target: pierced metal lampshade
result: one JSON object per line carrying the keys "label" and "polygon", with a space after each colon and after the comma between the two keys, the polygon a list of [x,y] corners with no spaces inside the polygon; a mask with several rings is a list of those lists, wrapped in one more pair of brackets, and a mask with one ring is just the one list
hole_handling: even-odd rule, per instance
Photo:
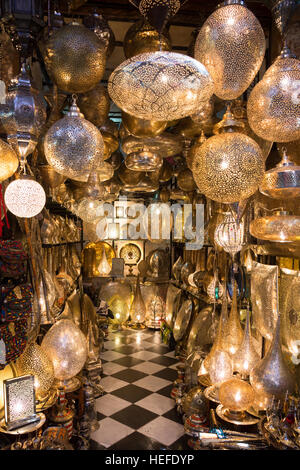
{"label": "pierced metal lampshade", "polygon": [[41,346],[47,355],[51,360],[53,365],[55,378],[59,381],[60,386],[65,386],[67,390],[76,388],[78,385],[78,379],[76,382],[75,377],[81,370],[84,365],[87,358],[87,343],[86,338],[79,328],[77,327],[73,321],[66,319],[61,319],[56,322],[48,331],[44,337]]}
{"label": "pierced metal lampshade", "polygon": [[288,391],[290,394],[294,393],[295,387],[295,379],[288,367],[283,355],[281,347],[280,328],[280,315],[278,319],[272,342],[264,358],[252,370],[250,374],[250,383],[258,395],[266,397],[266,405],[270,403],[273,396],[277,399],[285,400],[284,399]]}
{"label": "pierced metal lampshade", "polygon": [[83,94],[79,95],[78,100],[78,105],[85,118],[96,126],[99,127],[103,125],[108,117],[110,106],[110,101],[108,93],[105,87],[99,82],[93,89]]}
{"label": "pierced metal lampshade", "polygon": [[269,241],[285,243],[290,242],[300,242],[300,216],[292,215],[285,211],[277,211],[274,215],[262,217],[253,220],[250,224],[250,232],[252,236],[262,240],[269,240]]}
{"label": "pierced metal lampshade", "polygon": [[140,12],[151,24],[160,34],[162,32],[168,20],[177,13],[180,8],[187,0],[129,0],[132,4],[138,8]]}
{"label": "pierced metal lampshade", "polygon": [[288,49],[284,48],[281,54],[266,72],[262,80],[253,88],[248,99],[247,110],[249,124],[253,131],[260,137],[270,141],[283,142],[287,142],[299,139],[300,135],[299,117],[300,111],[299,89],[300,73],[300,61],[290,54]]}
{"label": "pierced metal lampshade", "polygon": [[131,170],[136,171],[156,171],[161,168],[163,163],[163,159],[161,155],[157,153],[149,152],[151,151],[140,151],[131,153],[126,157],[125,162],[126,167]]}
{"label": "pierced metal lampshade", "polygon": [[84,26],[77,23],[71,23],[55,31],[50,37],[44,51],[44,60],[48,73],[51,78],[61,90],[70,93],[83,93],[92,89],[102,78],[105,70],[106,54],[104,43],[99,39],[95,33]]}
{"label": "pierced metal lampshade", "polygon": [[34,343],[30,343],[27,347],[23,354],[18,358],[17,363],[18,375],[24,375],[29,374],[34,375],[34,380],[36,396],[38,399],[42,399],[49,391],[54,381],[54,373],[53,366],[52,362],[44,350],[38,344]]}
{"label": "pierced metal lampshade", "polygon": [[99,39],[103,42],[107,58],[111,56],[115,46],[115,36],[106,19],[100,13],[94,12],[89,15],[83,17],[83,24],[88,28],[94,32]]}
{"label": "pierced metal lampshade", "polygon": [[251,334],[251,329],[249,315],[249,309],[247,312],[246,323],[243,340],[239,348],[236,352],[233,357],[233,370],[241,374],[242,377],[248,377],[250,373],[253,368],[258,362],[260,358],[254,346],[253,341]]}
{"label": "pierced metal lampshade", "polygon": [[147,52],[162,51],[166,50],[171,51],[172,47],[170,35],[167,31],[164,31],[160,34],[156,31],[154,27],[149,24],[146,20],[142,19],[136,22],[130,27],[126,33],[124,40],[124,48],[125,56],[127,59],[140,54]]}
{"label": "pierced metal lampshade", "polygon": [[106,301],[110,309],[113,313],[114,317],[113,321],[117,323],[122,323],[127,321],[129,316],[130,308],[132,302],[133,296],[131,286],[128,280],[115,280],[114,281],[110,281],[105,284],[100,291],[99,298]]}
{"label": "pierced metal lampshade", "polygon": [[225,203],[233,203],[249,197],[256,192],[264,174],[264,158],[260,148],[256,142],[246,135],[236,131],[237,126],[242,126],[242,123],[234,120],[231,113],[228,109],[222,121],[215,126],[216,130],[220,134],[209,138],[195,151],[192,170],[195,181],[200,191],[207,197],[215,201]]}
{"label": "pierced metal lampshade", "polygon": [[144,322],[146,317],[146,308],[141,292],[139,277],[138,275],[137,279],[136,288],[133,300],[130,309],[130,313],[131,321],[134,323],[140,324]]}
{"label": "pierced metal lampshade", "polygon": [[251,386],[246,381],[240,380],[236,378],[232,378],[221,385],[219,389],[219,397],[220,401],[225,408],[229,410],[236,411],[243,411],[247,409],[251,406],[254,401],[255,397],[254,391]]}
{"label": "pierced metal lampshade", "polygon": [[71,179],[82,181],[86,181],[87,173],[89,174],[91,170],[97,167],[103,156],[104,149],[104,145],[101,133],[93,124],[84,118],[76,104],[75,98],[67,115],[53,124],[45,135],[44,146],[45,155],[48,162],[57,172]]}
{"label": "pierced metal lampshade", "polygon": [[41,212],[46,202],[46,196],[43,187],[35,180],[28,176],[22,175],[20,178],[13,181],[7,186],[4,196],[5,203],[9,211],[17,217],[28,218],[34,217]]}
{"label": "pierced metal lampshade", "polygon": [[278,165],[265,173],[263,180],[259,188],[260,192],[270,197],[277,199],[288,199],[295,198],[300,196],[300,166],[298,166],[289,160],[286,150],[284,150],[283,157]]}
{"label": "pierced metal lampshade", "polygon": [[230,356],[227,352],[220,350],[216,350],[214,354],[211,358],[209,362],[209,370],[208,370],[210,378],[212,384],[220,384],[228,380],[232,377],[233,373],[232,360]]}
{"label": "pierced metal lampshade", "polygon": [[19,165],[19,161],[17,155],[10,145],[5,142],[0,138],[0,183],[7,179],[13,175],[17,169]]}
{"label": "pierced metal lampshade", "polygon": [[8,86],[11,80],[19,73],[20,65],[20,58],[18,52],[14,46],[12,41],[8,34],[7,34],[4,29],[0,33],[0,48],[1,64],[0,79]]}
{"label": "pierced metal lampshade", "polygon": [[1,122],[7,135],[8,143],[12,145],[18,156],[24,159],[34,150],[37,144],[38,138],[42,128],[46,120],[46,103],[42,96],[37,90],[32,87],[31,81],[24,64],[23,64],[20,75],[11,81],[6,96],[6,103],[0,106],[0,116]]}
{"label": "pierced metal lampshade", "polygon": [[233,256],[243,248],[244,242],[244,225],[242,222],[238,224],[230,212],[227,213],[225,213],[225,218],[220,224],[216,226],[214,237],[214,241],[216,245],[222,247],[225,251],[229,253]]}
{"label": "pierced metal lampshade", "polygon": [[239,349],[243,339],[243,331],[241,326],[240,319],[239,311],[237,303],[237,284],[238,283],[234,282],[234,289],[233,293],[231,309],[225,326],[225,330],[224,337],[222,345],[223,345],[223,350],[227,352],[232,356],[236,353],[238,349]]}
{"label": "pierced metal lampshade", "polygon": [[245,7],[242,1],[236,1],[233,3],[225,0],[224,4],[210,15],[203,25],[197,37],[195,45],[195,58],[205,65],[210,74],[215,84],[215,89],[214,93],[220,98],[224,100],[229,100],[237,98],[249,87],[259,70],[263,61],[265,52],[265,39],[263,30],[259,22],[252,12]]}
{"label": "pierced metal lampshade", "polygon": [[123,111],[143,119],[163,121],[178,119],[195,113],[201,102],[209,99],[214,91],[213,82],[205,67],[199,62],[185,55],[166,51],[152,52],[138,55],[124,62],[111,74],[108,85],[108,90],[111,98]]}
{"label": "pierced metal lampshade", "polygon": [[125,154],[129,154],[133,152],[137,152],[148,151],[161,154],[165,158],[177,155],[182,151],[182,145],[183,147],[182,139],[178,136],[165,132],[161,134],[154,137],[140,138],[136,137],[132,135],[127,137],[122,140],[122,149]]}

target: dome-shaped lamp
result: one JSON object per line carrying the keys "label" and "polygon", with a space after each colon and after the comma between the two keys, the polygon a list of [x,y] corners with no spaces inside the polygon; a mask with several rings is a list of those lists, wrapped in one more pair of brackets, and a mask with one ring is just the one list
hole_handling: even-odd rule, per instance
{"label": "dome-shaped lamp", "polygon": [[215,84],[215,94],[220,98],[224,100],[229,100],[237,98],[247,89],[254,79],[262,64],[266,48],[264,32],[259,22],[252,12],[245,6],[243,0],[226,0],[223,4],[212,13],[204,23],[197,37],[195,45],[195,58],[205,65],[212,77]]}
{"label": "dome-shaped lamp", "polygon": [[80,329],[75,324],[73,321],[66,319],[61,319],[56,322],[49,330],[44,337],[41,346],[52,362],[54,370],[54,376],[56,380],[56,385],[60,387],[64,387],[66,392],[73,391],[80,387],[80,380],[75,377],[82,369],[87,359],[87,343],[86,338]]}
{"label": "dome-shaped lamp", "polygon": [[164,121],[179,119],[195,113],[200,103],[210,98],[213,93],[213,82],[205,67],[199,62],[185,55],[166,51],[143,53],[124,62],[116,68],[109,78],[108,89],[111,99],[124,111],[142,119]]}
{"label": "dome-shaped lamp", "polygon": [[235,424],[240,424],[244,425],[257,423],[259,420],[247,414],[245,410],[249,409],[254,402],[255,398],[255,394],[253,389],[250,384],[242,380],[235,378],[233,378],[220,385],[219,392],[219,397],[221,404],[217,408],[217,415],[224,419]]}
{"label": "dome-shaped lamp", "polygon": [[102,136],[99,130],[90,122],[84,118],[76,104],[75,96],[69,111],[65,117],[55,122],[46,133],[44,141],[44,146],[45,156],[49,164],[59,173],[71,179],[79,181],[86,181],[87,175],[94,169],[98,167],[103,157],[104,149],[104,144]]}

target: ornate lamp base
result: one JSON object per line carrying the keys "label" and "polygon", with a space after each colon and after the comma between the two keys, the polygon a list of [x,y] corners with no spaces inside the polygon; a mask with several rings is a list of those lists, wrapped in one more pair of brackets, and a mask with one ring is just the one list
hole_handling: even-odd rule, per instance
{"label": "ornate lamp base", "polygon": [[257,424],[260,420],[249,414],[245,411],[235,411],[224,408],[221,404],[216,408],[216,412],[219,417],[224,420],[231,423],[238,425],[248,425]]}
{"label": "ornate lamp base", "polygon": [[77,377],[76,376],[72,378],[67,380],[60,380],[56,379],[54,384],[56,388],[63,388],[65,392],[66,393],[70,393],[75,391],[79,389],[82,385],[82,384],[81,380]]}
{"label": "ornate lamp base", "polygon": [[211,385],[204,390],[204,396],[209,400],[215,403],[220,403],[219,396],[219,387],[216,385]]}
{"label": "ornate lamp base", "polygon": [[46,416],[42,413],[38,413],[40,414],[37,414],[38,420],[32,423],[30,423],[24,426],[12,430],[8,430],[6,427],[4,418],[1,419],[0,424],[0,432],[13,435],[26,434],[33,432],[37,430],[42,427],[46,420]]}

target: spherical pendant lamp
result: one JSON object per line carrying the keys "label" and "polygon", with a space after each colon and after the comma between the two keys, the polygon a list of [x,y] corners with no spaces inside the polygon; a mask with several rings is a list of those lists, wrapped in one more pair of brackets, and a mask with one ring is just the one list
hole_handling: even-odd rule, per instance
{"label": "spherical pendant lamp", "polygon": [[300,84],[300,61],[290,54],[286,47],[281,54],[267,71],[261,81],[255,86],[250,94],[247,107],[248,119],[251,128],[258,136],[270,141],[283,142],[288,142],[300,139],[300,101],[299,96]]}
{"label": "spherical pendant lamp", "polygon": [[5,203],[9,211],[17,217],[28,218],[34,217],[41,212],[46,202],[46,196],[43,187],[36,181],[30,177],[23,174],[20,178],[13,181],[7,186],[4,196]]}
{"label": "spherical pendant lamp", "polygon": [[143,53],[124,62],[111,74],[108,85],[108,90],[111,98],[123,111],[143,119],[163,121],[178,119],[195,113],[202,102],[210,98],[214,90],[213,82],[206,68],[199,62],[192,58],[185,55],[166,51]]}
{"label": "spherical pendant lamp", "polygon": [[106,58],[106,53],[105,44],[99,39],[95,33],[79,23],[71,23],[59,29],[52,34],[44,50],[44,60],[48,73],[51,78],[61,90],[70,93],[83,93],[92,89],[102,78],[105,70]]}
{"label": "spherical pendant lamp", "polygon": [[90,171],[98,166],[103,156],[104,150],[104,145],[101,133],[93,124],[85,119],[77,106],[74,97],[72,105],[66,116],[53,124],[45,135],[44,144],[45,157],[50,165],[59,173],[71,179],[82,181],[86,181],[86,176]]}
{"label": "spherical pendant lamp", "polygon": [[222,133],[209,138],[199,147],[195,150],[192,167],[194,179],[201,193],[210,199],[223,203],[233,203],[249,197],[255,193],[264,175],[264,158],[260,148],[256,142],[246,135],[236,131],[236,126],[243,124],[234,120],[230,111],[227,111],[223,119],[217,126],[217,131]]}
{"label": "spherical pendant lamp", "polygon": [[5,142],[0,138],[0,183],[12,176],[18,168],[19,162],[18,158],[15,152],[10,145]]}
{"label": "spherical pendant lamp", "polygon": [[208,70],[215,84],[215,94],[220,98],[224,100],[229,100],[237,98],[247,89],[254,79],[262,64],[265,52],[265,39],[263,30],[259,22],[252,12],[245,7],[243,1],[239,0],[233,2],[225,0],[224,4],[210,15],[203,25],[197,37],[195,45],[195,58],[201,62]]}

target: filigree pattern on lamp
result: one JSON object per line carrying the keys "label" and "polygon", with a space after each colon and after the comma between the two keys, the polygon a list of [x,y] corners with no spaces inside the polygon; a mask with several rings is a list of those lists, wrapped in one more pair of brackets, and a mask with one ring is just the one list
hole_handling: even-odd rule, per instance
{"label": "filigree pattern on lamp", "polygon": [[13,181],[7,186],[4,197],[5,203],[9,211],[18,217],[29,218],[33,217],[40,213],[45,205],[46,201],[46,196],[43,187],[36,181],[30,178],[23,177]]}
{"label": "filigree pattern on lamp", "polygon": [[213,82],[206,68],[199,62],[185,55],[167,51],[139,54],[123,63],[111,74],[108,85],[108,90],[111,98],[122,110],[143,119],[154,119],[163,121],[183,118],[196,112],[201,102],[209,99],[213,93]]}
{"label": "filigree pattern on lamp", "polygon": [[299,93],[300,71],[300,61],[292,57],[283,57],[279,56],[272,66],[268,69],[263,78],[254,88],[250,94],[247,107],[248,119],[251,128],[258,136],[270,141],[287,142],[300,139],[300,127],[299,123],[300,107]]}
{"label": "filigree pattern on lamp", "polygon": [[211,137],[198,148],[194,155],[193,164],[192,168],[194,179],[200,191],[209,198],[215,201],[225,203],[233,203],[249,197],[256,192],[264,174],[264,159],[261,151],[258,145],[254,140],[247,136],[238,132],[226,133]]}
{"label": "filigree pattern on lamp", "polygon": [[1,139],[0,140],[0,183],[7,179],[13,175],[17,169],[19,164],[19,161],[15,152],[8,144]]}
{"label": "filigree pattern on lamp", "polygon": [[224,100],[234,99],[240,96],[249,86],[255,77],[261,66],[265,52],[265,39],[263,30],[257,18],[244,6],[237,4],[232,5],[225,5],[213,12],[205,22],[200,31],[196,40],[195,47],[195,58],[205,65],[214,80],[215,86],[215,94],[220,98]]}
{"label": "filigree pattern on lamp", "polygon": [[252,236],[262,240],[266,240],[274,242],[284,243],[293,242],[300,242],[300,216],[292,215],[283,211],[272,215],[258,218],[251,221],[250,226],[250,232]]}

